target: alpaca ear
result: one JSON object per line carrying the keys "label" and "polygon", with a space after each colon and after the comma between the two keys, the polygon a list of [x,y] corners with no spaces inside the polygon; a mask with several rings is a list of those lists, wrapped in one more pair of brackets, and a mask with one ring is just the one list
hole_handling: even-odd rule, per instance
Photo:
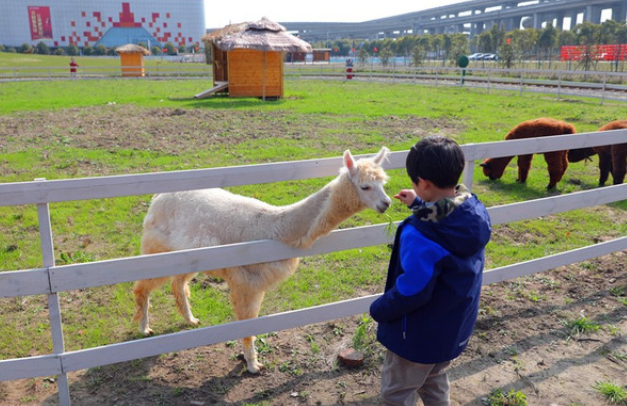
{"label": "alpaca ear", "polygon": [[376,164],[380,165],[383,160],[386,159],[390,152],[390,151],[387,147],[383,146],[378,153],[373,159]]}
{"label": "alpaca ear", "polygon": [[349,149],[344,152],[343,158],[344,160],[344,165],[348,170],[351,175],[353,175],[356,171],[357,170],[356,166],[355,161]]}
{"label": "alpaca ear", "polygon": [[489,163],[483,162],[485,163],[482,163],[478,166],[483,167],[489,168],[490,167]]}

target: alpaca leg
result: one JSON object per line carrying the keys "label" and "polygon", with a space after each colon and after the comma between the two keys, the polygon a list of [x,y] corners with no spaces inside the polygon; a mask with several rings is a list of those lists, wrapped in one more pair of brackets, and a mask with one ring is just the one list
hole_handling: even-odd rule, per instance
{"label": "alpaca leg", "polygon": [[555,151],[555,152],[544,153],[545,160],[547,164],[550,180],[547,189],[551,189],[555,188],[557,184],[562,178],[568,166],[567,151]]}
{"label": "alpaca leg", "polygon": [[[243,320],[257,317],[264,297],[264,291],[256,291],[253,289],[242,285],[230,287],[230,296],[232,305],[236,316],[238,320]],[[249,372],[255,374],[259,372],[263,365],[258,362],[257,353],[255,346],[256,336],[243,337],[244,356]]]}
{"label": "alpaca leg", "polygon": [[159,278],[136,281],[133,291],[137,308],[134,318],[135,321],[139,321],[140,328],[140,332],[145,335],[150,335],[154,332],[149,328],[149,298],[150,292],[162,286],[167,282],[168,278]]}
{"label": "alpaca leg", "polygon": [[612,149],[612,164],[613,184],[615,185],[622,184],[624,180],[627,170],[627,144],[621,144],[617,145],[614,145]]}
{"label": "alpaca leg", "polygon": [[599,167],[600,173],[599,182],[599,186],[604,186],[608,179],[609,175],[612,171],[612,160],[610,154],[606,153],[601,153],[600,151],[599,156]]}
{"label": "alpaca leg", "polygon": [[526,182],[531,165],[532,160],[534,155],[530,154],[528,155],[519,155],[517,163],[518,163],[518,177],[517,182],[524,183]]}
{"label": "alpaca leg", "polygon": [[189,286],[189,281],[195,277],[195,273],[177,275],[172,278],[171,289],[176,300],[176,303],[180,313],[188,323],[198,326],[199,320],[193,316],[189,302],[190,293]]}

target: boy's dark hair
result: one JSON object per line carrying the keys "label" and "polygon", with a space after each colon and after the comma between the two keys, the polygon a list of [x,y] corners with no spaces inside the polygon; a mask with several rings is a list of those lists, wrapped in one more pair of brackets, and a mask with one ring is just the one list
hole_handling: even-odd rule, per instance
{"label": "boy's dark hair", "polygon": [[465,165],[465,161],[463,151],[454,140],[441,136],[430,136],[421,140],[411,147],[406,159],[406,169],[409,176],[413,183],[418,183],[418,177],[430,181],[439,188],[447,188],[456,186],[463,171]]}

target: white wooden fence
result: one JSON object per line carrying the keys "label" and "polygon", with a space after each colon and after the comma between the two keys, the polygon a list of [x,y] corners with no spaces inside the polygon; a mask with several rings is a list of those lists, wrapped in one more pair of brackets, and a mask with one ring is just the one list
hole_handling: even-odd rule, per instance
{"label": "white wooden fence", "polygon": [[[247,166],[106,177],[0,184],[0,206],[37,204],[43,260],[42,268],[0,272],[0,297],[48,294],[49,315],[54,352],[46,355],[0,361],[0,381],[56,375],[60,405],[71,405],[67,373],[83,369],[142,358],[330,320],[367,312],[370,304],[379,295],[371,295],[314,307],[219,325],[76,351],[65,351],[62,323],[58,297],[59,292],[211,269],[313,255],[387,243],[386,224],[338,230],[319,240],[308,250],[294,249],[275,241],[267,240],[159,254],[61,266],[55,265],[52,234],[48,203],[168,192],[180,190],[286,181],[335,175],[342,162],[340,157],[334,158]],[[552,151],[627,142],[627,129],[606,132],[556,136],[522,140],[462,145],[467,162],[462,181],[468,186],[472,185],[475,161],[485,158]],[[627,199],[627,184],[556,196],[488,208],[493,225],[533,218]],[[627,249],[627,236],[614,240],[537,259],[485,271],[484,284],[494,283],[551,269]],[[407,151],[391,153],[386,169],[403,168]]]}

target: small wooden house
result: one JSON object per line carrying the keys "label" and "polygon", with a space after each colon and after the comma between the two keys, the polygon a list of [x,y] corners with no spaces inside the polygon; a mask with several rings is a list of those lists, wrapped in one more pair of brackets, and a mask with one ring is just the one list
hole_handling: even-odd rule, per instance
{"label": "small wooden house", "polygon": [[150,52],[145,48],[141,46],[133,44],[127,44],[119,47],[115,51],[120,55],[122,70],[122,76],[141,77],[145,75],[143,55],[150,55]]}
{"label": "small wooden house", "polygon": [[202,98],[214,93],[225,92],[231,97],[247,97],[278,98],[283,97],[283,68],[285,52],[311,52],[311,46],[306,42],[288,33],[284,27],[265,18],[258,21],[231,25],[206,35],[203,40],[210,51],[213,70],[213,88],[196,95],[195,98]]}
{"label": "small wooden house", "polygon": [[[313,49],[311,59],[309,59],[313,62],[330,62],[330,53],[331,49],[327,48],[316,48],[318,49]],[[306,63],[308,58],[307,57],[308,53],[304,52],[291,52],[287,53],[285,61],[288,62],[302,62]]]}

